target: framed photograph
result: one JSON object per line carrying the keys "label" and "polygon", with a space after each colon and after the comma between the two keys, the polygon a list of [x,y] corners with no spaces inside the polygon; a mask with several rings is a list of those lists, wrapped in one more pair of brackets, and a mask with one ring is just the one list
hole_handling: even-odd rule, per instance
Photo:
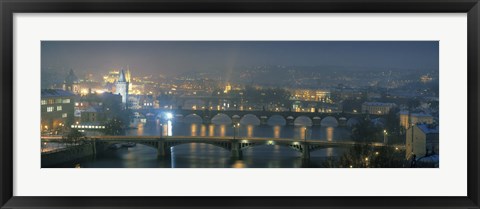
{"label": "framed photograph", "polygon": [[39,1],[2,1],[1,66],[1,129],[0,198],[1,208],[252,208],[372,208],[479,208],[478,104],[479,60],[479,0],[453,1],[316,1],[144,1]]}

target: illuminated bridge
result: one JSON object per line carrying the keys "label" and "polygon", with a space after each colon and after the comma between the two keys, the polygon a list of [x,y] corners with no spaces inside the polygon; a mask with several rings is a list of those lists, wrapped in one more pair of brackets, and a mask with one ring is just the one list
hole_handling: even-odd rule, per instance
{"label": "illuminated bridge", "polygon": [[[94,136],[86,138],[92,141],[94,145],[98,143],[117,143],[132,142],[142,144],[157,149],[157,157],[165,157],[170,155],[170,148],[180,144],[199,143],[214,145],[230,151],[233,158],[241,158],[243,150],[256,146],[265,145],[278,145],[288,147],[303,154],[301,158],[310,159],[310,152],[320,149],[340,147],[351,147],[355,145],[368,145],[376,147],[387,146],[382,143],[372,143],[348,141],[330,141],[308,140],[295,139],[275,138],[258,138],[246,137],[240,138],[224,137],[172,136],[166,136],[161,138],[157,136]],[[61,140],[61,137],[41,137],[43,142],[57,142]]]}
{"label": "illuminated bridge", "polygon": [[[143,116],[151,115],[161,119],[164,118],[166,112],[172,113],[175,121],[180,122],[189,117],[197,117],[202,123],[211,123],[214,118],[218,116],[229,117],[235,124],[245,117],[253,117],[258,119],[262,125],[266,125],[271,118],[276,118],[284,121],[286,125],[294,125],[296,120],[300,118],[308,120],[311,125],[321,125],[325,121],[330,121],[341,126],[346,125],[351,120],[357,122],[366,117],[366,114],[356,113],[337,113],[309,112],[298,112],[286,111],[278,112],[274,111],[252,110],[198,110],[176,109],[171,110],[151,109],[132,110]],[[383,118],[383,116],[377,115],[378,118]]]}

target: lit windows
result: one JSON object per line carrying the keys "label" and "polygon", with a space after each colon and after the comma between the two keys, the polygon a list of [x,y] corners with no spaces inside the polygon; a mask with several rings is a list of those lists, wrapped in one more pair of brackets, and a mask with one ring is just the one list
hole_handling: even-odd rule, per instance
{"label": "lit windows", "polygon": [[55,107],[47,107],[47,112],[52,112],[54,108]]}
{"label": "lit windows", "polygon": [[68,116],[68,114],[67,113],[63,113],[62,116],[62,118],[67,118]]}
{"label": "lit windows", "polygon": [[63,103],[66,104],[70,103],[70,99],[63,99]]}
{"label": "lit windows", "polygon": [[57,111],[61,111],[62,110],[62,106],[57,106]]}
{"label": "lit windows", "polygon": [[45,100],[41,100],[41,105],[46,105],[47,103],[47,101]]}
{"label": "lit windows", "polygon": [[62,99],[60,97],[59,99],[55,99],[55,103],[59,104],[62,103]]}

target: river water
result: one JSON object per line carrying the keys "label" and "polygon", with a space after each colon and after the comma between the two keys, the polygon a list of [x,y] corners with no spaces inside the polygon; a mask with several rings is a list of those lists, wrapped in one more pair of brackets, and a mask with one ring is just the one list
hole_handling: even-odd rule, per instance
{"label": "river water", "polygon": [[[229,151],[212,145],[196,143],[178,145],[171,148],[171,156],[164,159],[157,159],[156,149],[139,143],[134,147],[109,150],[92,158],[86,158],[60,165],[59,167],[106,168],[229,168],[233,167],[240,168],[285,168],[308,167],[322,167],[322,161],[327,157],[338,156],[347,150],[340,148],[327,148],[311,152],[311,157],[308,163],[303,162],[300,153],[288,147],[273,145],[254,146],[243,151],[243,156],[241,160],[233,160]],[[322,126],[308,126],[302,125],[288,126],[281,124],[253,125],[244,121],[235,131],[236,138],[251,137],[283,138],[291,138],[316,140],[333,141],[350,140],[350,129],[346,127]],[[191,123],[187,121],[177,123],[170,121],[162,126],[157,121],[145,124],[140,124],[134,129],[127,130],[126,135],[138,136],[145,135],[159,136],[160,134],[172,136],[234,136],[234,127],[230,124],[211,124]]]}

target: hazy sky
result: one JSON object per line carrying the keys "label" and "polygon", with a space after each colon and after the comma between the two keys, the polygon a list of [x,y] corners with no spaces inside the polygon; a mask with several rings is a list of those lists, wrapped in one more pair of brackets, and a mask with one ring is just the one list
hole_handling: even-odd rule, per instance
{"label": "hazy sky", "polygon": [[160,73],[169,75],[191,71],[207,71],[211,69],[221,69],[230,70],[240,66],[266,65],[339,66],[369,68],[402,69],[420,69],[437,70],[439,65],[439,46],[437,41],[315,41],[41,41],[42,70],[54,69],[59,70],[73,68],[75,72],[96,71],[106,72],[111,69],[129,65],[138,74],[142,75]]}

